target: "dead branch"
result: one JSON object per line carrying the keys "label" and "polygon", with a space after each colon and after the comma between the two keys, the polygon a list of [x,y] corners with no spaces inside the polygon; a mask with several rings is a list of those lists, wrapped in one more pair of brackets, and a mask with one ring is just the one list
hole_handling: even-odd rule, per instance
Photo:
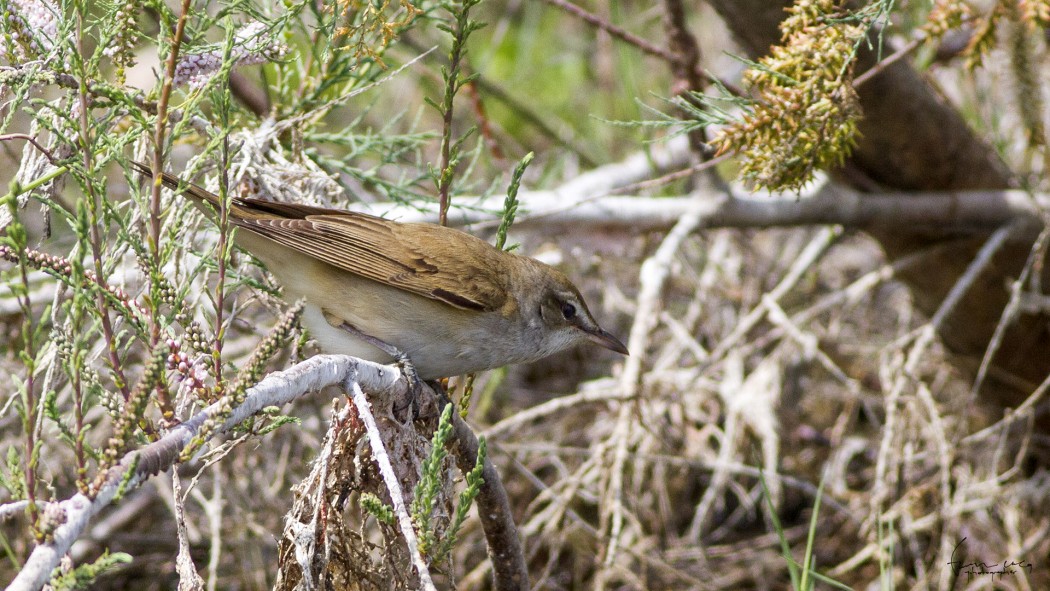
{"label": "dead branch", "polygon": [[[557,190],[520,192],[521,211],[513,229],[519,231],[572,227],[576,229],[613,230],[633,232],[668,230],[687,212],[698,210],[704,219],[704,226],[712,228],[766,228],[832,224],[854,229],[877,231],[883,234],[921,231],[946,236],[966,232],[988,231],[1018,220],[1031,222],[1027,233],[1034,237],[1041,222],[1041,209],[1050,207],[1050,195],[1013,190],[901,193],[857,193],[829,183],[808,195],[782,194],[743,196],[714,192],[701,192],[681,197],[597,196],[593,193],[577,192],[569,185]],[[470,210],[456,210],[449,214],[452,225],[478,225],[485,227],[498,223],[502,196],[473,203]],[[413,203],[407,206],[387,204],[370,205],[367,211],[403,221],[429,221],[435,218],[431,203]]]}
{"label": "dead branch", "polygon": [[[515,523],[509,499],[498,472],[490,460],[486,457],[482,475],[484,483],[477,497],[478,513],[486,539],[494,577],[494,588],[500,591],[520,590],[527,591],[530,587],[527,564]],[[479,443],[474,433],[458,413],[453,412],[453,436],[450,448],[461,471],[465,473],[471,470],[477,459]]]}
{"label": "dead branch", "polygon": [[419,549],[419,544],[403,493],[370,406],[368,398],[352,375],[345,387],[352,395],[352,400],[359,416],[364,424],[373,453],[374,458],[378,465],[384,482],[390,494],[398,524],[409,550],[410,555],[419,577],[422,589],[429,591],[436,591],[428,566]]}

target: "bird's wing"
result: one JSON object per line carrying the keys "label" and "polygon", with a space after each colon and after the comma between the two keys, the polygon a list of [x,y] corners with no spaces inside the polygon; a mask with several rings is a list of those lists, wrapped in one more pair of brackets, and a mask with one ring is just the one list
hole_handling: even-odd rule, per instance
{"label": "bird's wing", "polygon": [[[429,224],[400,224],[365,214],[267,203],[272,216],[253,216],[240,219],[236,223],[282,245],[354,274],[463,309],[479,311],[492,311],[500,308],[506,300],[506,287],[500,274],[493,272],[499,268],[498,253],[489,245],[474,237],[458,231]],[[246,201],[246,205],[254,208],[256,203]],[[309,214],[308,209],[324,213]]]}
{"label": "bird's wing", "polygon": [[[348,272],[466,310],[491,311],[499,309],[506,301],[506,280],[499,271],[503,267],[499,252],[479,239],[459,231],[430,224],[401,224],[366,214],[312,206],[234,197],[230,204],[230,222],[284,246]],[[169,173],[161,173],[162,183],[170,189],[183,192],[199,203],[207,203],[217,210],[222,200],[216,195],[192,183],[185,183]],[[152,174],[151,168],[143,163],[132,161],[132,166],[148,176]]]}

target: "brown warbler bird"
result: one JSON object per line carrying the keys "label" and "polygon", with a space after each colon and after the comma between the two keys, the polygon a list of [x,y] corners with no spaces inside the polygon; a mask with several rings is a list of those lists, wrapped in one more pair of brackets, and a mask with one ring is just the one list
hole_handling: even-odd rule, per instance
{"label": "brown warbler bird", "polygon": [[[228,207],[228,222],[237,228],[235,243],[260,259],[283,286],[289,300],[306,299],[302,322],[325,352],[349,355],[380,363],[390,363],[403,352],[422,380],[466,374],[511,364],[536,361],[588,340],[625,356],[629,352],[619,340],[598,325],[574,284],[561,272],[532,258],[505,252],[465,232],[428,223],[401,223],[350,211],[235,197]],[[185,193],[209,215],[220,209],[221,197],[167,173],[160,173],[164,186]],[[143,175],[153,175],[149,165],[131,162]]]}

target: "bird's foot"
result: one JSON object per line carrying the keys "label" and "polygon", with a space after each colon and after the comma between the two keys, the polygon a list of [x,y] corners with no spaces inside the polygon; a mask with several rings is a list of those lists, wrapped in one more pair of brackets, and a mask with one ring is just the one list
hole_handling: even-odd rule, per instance
{"label": "bird's foot", "polygon": [[377,348],[394,359],[397,366],[408,382],[409,386],[409,397],[406,405],[399,407],[395,406],[394,410],[395,414],[399,414],[411,407],[410,419],[415,420],[419,416],[419,399],[421,395],[423,383],[409,356],[395,346],[390,344],[383,340],[363,332],[347,322],[342,321],[338,324],[339,328],[349,333],[355,337]]}

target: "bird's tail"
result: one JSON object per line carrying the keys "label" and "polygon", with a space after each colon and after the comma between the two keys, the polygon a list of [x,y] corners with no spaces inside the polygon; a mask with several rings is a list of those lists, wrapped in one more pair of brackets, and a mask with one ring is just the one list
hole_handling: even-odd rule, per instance
{"label": "bird's tail", "polygon": [[[195,184],[185,181],[170,173],[161,171],[160,176],[162,184],[167,188],[175,192],[180,192],[189,197],[196,206],[210,216],[214,216],[221,206],[222,200],[219,196]],[[235,199],[230,205],[230,213],[234,218],[251,217],[250,213]],[[133,168],[147,177],[152,178],[153,174],[151,166],[135,160],[128,161]]]}

